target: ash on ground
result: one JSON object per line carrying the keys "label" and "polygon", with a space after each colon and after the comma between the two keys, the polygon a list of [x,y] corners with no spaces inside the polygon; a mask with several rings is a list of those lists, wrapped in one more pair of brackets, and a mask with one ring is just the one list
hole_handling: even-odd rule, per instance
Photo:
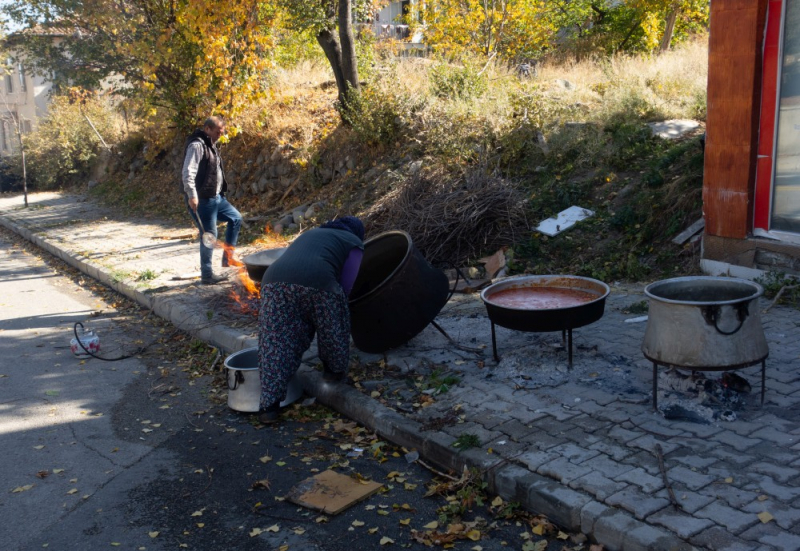
{"label": "ash on ground", "polygon": [[674,368],[670,368],[658,374],[658,408],[664,418],[708,424],[720,421],[733,421],[737,419],[737,414],[745,405],[745,395],[751,391],[751,387],[747,380],[735,373],[725,372],[718,378],[708,377],[703,372],[693,371],[688,374]]}

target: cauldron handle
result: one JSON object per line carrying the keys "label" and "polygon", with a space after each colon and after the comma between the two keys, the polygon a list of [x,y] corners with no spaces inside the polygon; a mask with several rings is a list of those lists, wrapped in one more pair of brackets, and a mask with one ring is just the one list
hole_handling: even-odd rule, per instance
{"label": "cauldron handle", "polygon": [[735,305],[736,312],[736,316],[739,322],[736,328],[731,331],[725,331],[719,328],[718,323],[720,315],[721,307],[717,305],[709,305],[701,307],[701,314],[708,325],[713,325],[717,332],[725,336],[729,336],[735,334],[740,330],[749,314],[748,306],[748,302],[743,302]]}
{"label": "cauldron handle", "polygon": [[228,386],[229,390],[236,390],[240,384],[244,382],[244,376],[241,370],[234,370],[234,384],[232,387],[230,384],[230,379],[228,379]]}

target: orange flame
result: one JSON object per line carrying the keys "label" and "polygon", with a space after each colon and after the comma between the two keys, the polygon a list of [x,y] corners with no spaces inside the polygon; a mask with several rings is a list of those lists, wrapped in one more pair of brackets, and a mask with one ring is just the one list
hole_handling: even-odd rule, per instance
{"label": "orange flame", "polygon": [[[260,282],[254,282],[249,276],[245,265],[234,254],[234,248],[226,243],[219,243],[228,257],[230,266],[238,267],[237,276],[239,285],[234,285],[230,292],[230,297],[240,308],[243,313],[252,314],[257,314],[260,295]],[[264,231],[264,235],[256,239],[252,244],[257,245],[264,245],[268,249],[288,246],[289,242],[282,234],[274,232],[268,224]]]}

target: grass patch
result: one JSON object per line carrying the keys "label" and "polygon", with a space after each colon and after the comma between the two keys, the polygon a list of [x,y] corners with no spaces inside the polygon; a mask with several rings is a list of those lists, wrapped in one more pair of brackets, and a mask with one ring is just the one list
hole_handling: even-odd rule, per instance
{"label": "grass patch", "polygon": [[467,433],[460,435],[452,445],[452,447],[458,448],[460,450],[464,450],[472,448],[479,447],[480,443],[479,437],[474,434]]}

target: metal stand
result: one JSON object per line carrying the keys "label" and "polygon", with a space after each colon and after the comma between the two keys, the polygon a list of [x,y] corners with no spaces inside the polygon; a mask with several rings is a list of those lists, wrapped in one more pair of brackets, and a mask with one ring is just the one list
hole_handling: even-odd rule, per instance
{"label": "metal stand", "polygon": [[[658,410],[657,405],[658,378],[657,368],[659,364],[653,360],[653,411],[655,412]],[[765,372],[766,370],[766,358],[760,361],[762,369],[761,370],[761,382],[760,405],[763,406],[765,400],[766,380]],[[727,368],[690,368],[678,366],[673,366],[679,369],[687,369],[693,371],[726,371],[748,367],[757,363],[758,361],[752,364],[744,366],[739,366]],[[662,364],[666,367],[670,367],[668,364]]]}
{"label": "metal stand", "polygon": [[[566,330],[562,330],[562,344],[568,351],[568,369],[571,370],[573,365],[572,331],[572,328]],[[499,363],[500,360],[497,351],[496,338],[495,323],[491,321],[492,348],[493,350],[493,355],[495,362]]]}

